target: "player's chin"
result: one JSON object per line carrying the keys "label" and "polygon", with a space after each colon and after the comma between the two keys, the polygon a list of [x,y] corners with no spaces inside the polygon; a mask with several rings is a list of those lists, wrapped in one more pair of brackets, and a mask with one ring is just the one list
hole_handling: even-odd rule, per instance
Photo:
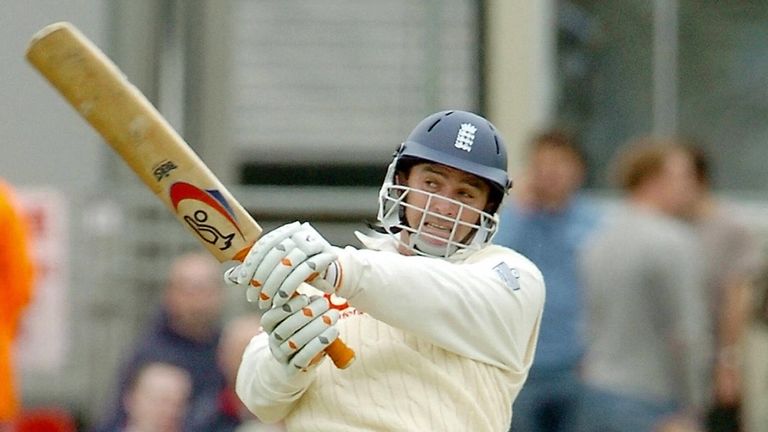
{"label": "player's chin", "polygon": [[447,245],[449,241],[450,236],[450,232],[440,230],[430,229],[423,227],[420,236],[419,235],[420,240],[430,245],[443,247]]}

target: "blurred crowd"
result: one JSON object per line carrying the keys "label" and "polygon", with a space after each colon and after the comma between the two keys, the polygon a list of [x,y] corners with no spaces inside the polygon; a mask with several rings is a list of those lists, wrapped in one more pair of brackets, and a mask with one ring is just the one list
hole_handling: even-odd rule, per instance
{"label": "blurred crowd", "polygon": [[619,194],[607,203],[581,193],[589,162],[572,137],[561,131],[547,131],[533,138],[529,151],[527,168],[501,214],[502,226],[494,241],[522,252],[541,268],[548,290],[536,357],[527,382],[514,404],[512,431],[745,431],[756,432],[768,430],[768,378],[764,364],[768,330],[765,326],[765,264],[761,241],[739,217],[736,210],[715,196],[711,162],[700,146],[687,139],[646,137],[631,141],[617,151],[609,173]]}
{"label": "blurred crowd", "polygon": [[[535,360],[527,382],[513,406],[512,431],[768,431],[768,367],[763,359],[768,357],[768,266],[759,240],[739,218],[735,210],[715,196],[711,163],[700,147],[683,139],[649,137],[632,141],[617,151],[610,173],[618,195],[606,200],[582,193],[588,170],[588,159],[569,133],[554,129],[536,135],[529,145],[525,172],[515,174],[515,187],[500,211],[501,225],[494,242],[516,249],[537,264],[545,277],[547,297]],[[283,426],[262,424],[246,410],[232,389],[244,347],[261,330],[258,313],[245,313],[223,320],[223,287],[219,264],[208,256],[194,253],[177,257],[171,266],[157,315],[121,365],[110,407],[88,430],[107,432],[194,431],[281,431]],[[2,289],[0,308],[0,430],[76,430],[78,426],[62,412],[47,413],[59,421],[23,416],[13,385],[10,349],[18,319],[32,294],[32,270],[24,244],[22,218],[15,212],[10,187],[0,187],[0,217],[7,232],[17,236],[0,250]]]}
{"label": "blurred crowd", "polygon": [[[73,432],[79,430],[99,432],[213,432],[278,432],[283,430],[282,424],[265,425],[258,421],[243,405],[234,393],[234,383],[242,354],[253,336],[261,332],[260,315],[254,312],[245,312],[225,317],[224,311],[225,295],[220,265],[206,253],[188,253],[175,258],[168,272],[160,304],[156,305],[156,314],[127,354],[115,380],[113,400],[106,405],[107,409],[91,424],[81,424],[73,413],[59,407],[25,408],[20,406],[18,395],[13,386],[11,363],[11,337],[23,309],[31,296],[31,263],[28,252],[22,253],[24,220],[18,205],[0,206],[0,213],[6,227],[18,226],[19,237],[6,252],[13,250],[16,262],[3,266],[3,287],[16,287],[17,292],[9,292],[0,297],[0,307],[3,326],[0,341],[0,402],[0,432]],[[10,225],[11,215],[17,223]]]}
{"label": "blurred crowd", "polygon": [[239,432],[272,432],[282,430],[280,425],[264,425],[251,415],[235,395],[234,388],[239,363],[246,346],[255,335],[261,332],[260,317],[254,312],[243,313],[224,320],[223,307],[225,298],[220,265],[210,256],[203,253],[189,253],[176,258],[170,268],[160,307],[157,315],[122,366],[113,402],[103,416],[91,430],[95,432],[206,431]]}

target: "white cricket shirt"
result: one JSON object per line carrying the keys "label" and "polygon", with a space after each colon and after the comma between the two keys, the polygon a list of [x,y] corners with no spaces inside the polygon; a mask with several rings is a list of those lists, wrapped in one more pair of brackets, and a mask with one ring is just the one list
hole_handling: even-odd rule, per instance
{"label": "white cricket shirt", "polygon": [[397,254],[395,241],[388,237],[373,238],[357,233],[368,249],[347,248],[338,250],[344,277],[338,292],[352,307],[344,310],[338,325],[340,336],[357,354],[355,362],[345,370],[338,370],[327,360],[311,371],[295,373],[276,361],[268,349],[266,333],[255,337],[245,351],[237,382],[237,392],[247,407],[265,422],[285,420],[289,431],[506,431],[510,425],[512,403],[522,387],[532,363],[545,297],[543,278],[536,266],[523,256],[505,247],[490,245],[476,251],[461,251],[447,260]]}

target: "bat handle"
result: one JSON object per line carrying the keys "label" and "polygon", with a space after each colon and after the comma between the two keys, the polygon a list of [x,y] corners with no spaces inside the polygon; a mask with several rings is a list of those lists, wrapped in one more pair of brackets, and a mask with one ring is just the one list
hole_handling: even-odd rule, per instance
{"label": "bat handle", "polygon": [[[328,355],[335,366],[340,369],[345,369],[351,365],[355,359],[356,355],[354,351],[339,338],[336,338],[325,350],[326,354]],[[232,259],[242,262],[245,258],[252,245],[251,245],[238,252]]]}
{"label": "bat handle", "polygon": [[355,352],[350,348],[339,338],[336,338],[325,350],[326,354],[330,357],[335,366],[340,369],[345,369],[355,361]]}

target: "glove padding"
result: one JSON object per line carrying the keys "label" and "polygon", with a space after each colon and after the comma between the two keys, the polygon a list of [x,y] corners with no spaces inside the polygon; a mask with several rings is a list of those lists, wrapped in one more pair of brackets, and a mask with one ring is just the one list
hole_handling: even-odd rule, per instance
{"label": "glove padding", "polygon": [[308,223],[293,222],[272,231],[259,239],[250,250],[243,263],[227,271],[224,276],[228,284],[249,285],[246,296],[250,302],[258,301],[258,307],[262,310],[285,305],[303,282],[311,283],[316,280],[321,288],[327,288],[328,284],[321,284],[323,278],[319,278],[337,257],[331,245]]}
{"label": "glove padding", "polygon": [[264,329],[268,334],[269,346],[273,356],[280,362],[288,366],[295,371],[305,371],[318,364],[325,358],[325,348],[338,338],[339,332],[335,325],[339,318],[339,310],[331,309],[328,300],[322,296],[314,296],[310,297],[302,294],[294,297],[281,307],[276,307],[267,311],[262,315],[261,322]]}

